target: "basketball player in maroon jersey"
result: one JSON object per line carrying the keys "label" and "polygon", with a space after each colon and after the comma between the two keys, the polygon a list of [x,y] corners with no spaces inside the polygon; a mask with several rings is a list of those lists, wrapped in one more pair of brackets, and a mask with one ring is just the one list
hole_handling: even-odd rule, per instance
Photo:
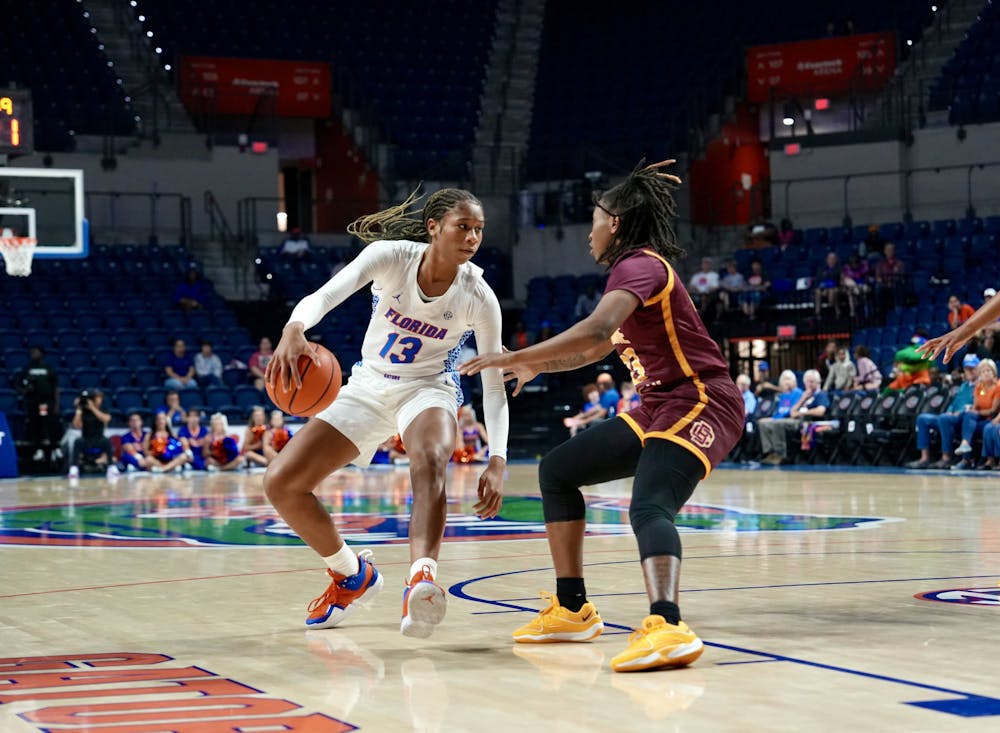
{"label": "basketball player in maroon jersey", "polygon": [[699,657],[704,645],[681,619],[678,603],[681,545],[674,518],[700,481],[728,454],[744,428],[743,402],[716,343],[711,339],[671,262],[683,254],[670,224],[676,210],[671,191],[681,179],[659,171],[672,160],[633,171],[625,180],[596,199],[589,240],[593,259],[610,268],[608,284],[594,312],[562,334],[519,351],[478,355],[460,370],[471,375],[489,367],[503,367],[505,379],[517,379],[515,394],[538,373],[571,370],[599,360],[615,348],[629,370],[642,401],[639,407],[588,428],[548,453],[538,468],[547,533],[557,577],[557,594],[544,594],[551,604],[529,623],[513,632],[515,640],[522,643],[585,641],[598,637],[604,626],[595,606],[587,601],[583,577],[584,499],[578,487],[633,476],[630,518],[637,540],[651,611],[631,637],[629,646],[610,663],[615,672],[687,665]]}

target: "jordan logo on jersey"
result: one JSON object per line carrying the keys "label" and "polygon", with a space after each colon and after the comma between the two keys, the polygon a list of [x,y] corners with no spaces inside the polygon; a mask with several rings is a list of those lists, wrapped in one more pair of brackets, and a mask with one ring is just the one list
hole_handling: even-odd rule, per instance
{"label": "jordan logo on jersey", "polygon": [[421,336],[440,340],[444,340],[447,334],[447,329],[437,327],[432,324],[423,322],[404,315],[392,308],[388,308],[385,314],[385,318],[389,320],[393,325],[402,330],[411,332]]}

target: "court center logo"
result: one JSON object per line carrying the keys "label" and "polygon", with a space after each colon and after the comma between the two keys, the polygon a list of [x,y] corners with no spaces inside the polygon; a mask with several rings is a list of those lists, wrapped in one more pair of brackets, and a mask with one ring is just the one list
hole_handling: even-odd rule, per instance
{"label": "court center logo", "polygon": [[979,606],[1000,607],[1000,585],[990,587],[982,587],[938,590],[917,594],[913,597],[922,600],[956,604]]}
{"label": "court center logo", "polygon": [[[150,548],[301,546],[302,542],[262,496],[179,497],[168,495],[136,501],[0,509],[0,545]],[[676,518],[681,532],[727,531],[734,532],[833,530],[866,527],[893,520],[885,518],[764,513],[742,508],[689,503]],[[324,499],[342,535],[351,545],[406,544],[409,534],[409,502],[405,494],[394,500],[384,494],[354,494]],[[471,510],[471,502],[450,502],[444,540],[448,542],[545,538],[545,526],[539,497],[511,497],[505,500],[500,517],[481,521]],[[606,536],[631,534],[627,498],[587,497],[587,534]]]}

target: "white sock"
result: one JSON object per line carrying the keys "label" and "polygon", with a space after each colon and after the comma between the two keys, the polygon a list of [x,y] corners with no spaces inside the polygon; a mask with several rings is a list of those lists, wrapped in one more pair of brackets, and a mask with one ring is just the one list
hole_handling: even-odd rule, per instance
{"label": "white sock", "polygon": [[433,578],[437,578],[437,562],[435,559],[428,557],[422,557],[424,558],[419,558],[411,564],[409,578],[413,578],[417,574],[421,572],[425,566],[427,566]]}
{"label": "white sock", "polygon": [[341,575],[350,576],[356,575],[360,569],[359,561],[353,550],[345,543],[344,543],[339,551],[332,555],[323,558],[324,563],[334,572]]}

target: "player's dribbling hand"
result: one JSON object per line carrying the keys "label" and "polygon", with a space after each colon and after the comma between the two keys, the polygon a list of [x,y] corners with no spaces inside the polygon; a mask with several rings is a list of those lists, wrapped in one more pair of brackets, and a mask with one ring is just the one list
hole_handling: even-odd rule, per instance
{"label": "player's dribbling hand", "polygon": [[481,519],[488,519],[495,518],[502,507],[503,497],[503,476],[506,463],[498,459],[491,459],[489,465],[480,476],[478,487],[478,494],[479,500],[474,506],[475,513]]}
{"label": "player's dribbling hand", "polygon": [[318,367],[320,363],[318,356],[305,337],[301,324],[289,324],[284,330],[278,345],[266,367],[265,374],[265,380],[273,386],[280,385],[285,392],[289,391],[293,385],[296,389],[301,387],[301,376],[298,365],[301,356],[308,355]]}
{"label": "player's dribbling hand", "polygon": [[944,363],[949,363],[956,352],[970,340],[970,338],[962,338],[957,329],[944,335],[930,339],[916,347],[916,352],[929,360],[935,360],[940,354],[944,354]]}

